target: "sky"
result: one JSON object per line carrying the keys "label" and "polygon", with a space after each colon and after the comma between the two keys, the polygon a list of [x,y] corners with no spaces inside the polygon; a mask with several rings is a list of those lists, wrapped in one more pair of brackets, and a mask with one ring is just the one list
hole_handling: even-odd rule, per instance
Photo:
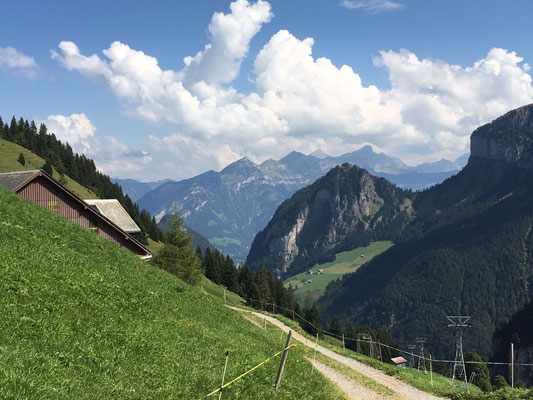
{"label": "sky", "polygon": [[44,124],[62,140],[69,142],[75,150],[94,159],[98,168],[110,176],[148,181],[167,178],[186,179],[211,169],[218,170],[244,156],[258,163],[270,158],[279,159],[294,150],[309,154],[318,149],[335,156],[371,144],[375,150],[399,157],[410,165],[442,158],[453,159],[469,151],[469,137],[473,130],[512,109],[533,102],[530,65],[533,61],[532,0],[287,0],[109,1],[95,0],[90,2],[22,0],[2,3],[0,39],[0,116],[8,123],[13,115]]}

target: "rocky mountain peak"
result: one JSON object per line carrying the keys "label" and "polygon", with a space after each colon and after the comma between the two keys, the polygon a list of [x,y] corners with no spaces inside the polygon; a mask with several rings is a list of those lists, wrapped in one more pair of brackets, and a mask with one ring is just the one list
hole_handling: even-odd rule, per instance
{"label": "rocky mountain peak", "polygon": [[471,156],[481,158],[500,161],[521,168],[529,170],[533,170],[533,103],[526,106],[513,110],[492,122],[481,127],[474,131],[471,137]]}
{"label": "rocky mountain peak", "polygon": [[312,156],[316,158],[321,159],[329,158],[330,156],[320,149],[317,150],[309,154],[309,156]]}

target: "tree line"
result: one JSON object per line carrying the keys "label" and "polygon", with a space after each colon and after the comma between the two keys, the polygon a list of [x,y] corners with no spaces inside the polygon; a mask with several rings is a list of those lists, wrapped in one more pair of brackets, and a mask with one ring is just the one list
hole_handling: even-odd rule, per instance
{"label": "tree line", "polygon": [[[74,152],[71,146],[58,140],[54,133],[49,133],[45,124],[40,124],[38,129],[34,121],[29,122],[21,118],[17,121],[14,115],[10,124],[5,123],[0,116],[0,137],[24,147],[45,160],[42,170],[52,176],[54,168],[63,178],[65,174],[93,192],[100,198],[114,198],[118,200],[142,231],[134,236],[146,246],[148,237],[155,241],[163,240],[163,234],[155,220],[146,210],[142,210],[133,202],[129,196],[124,194],[121,187],[117,184],[112,182],[108,176],[98,171],[93,160]],[[24,164],[19,156],[19,163]]]}

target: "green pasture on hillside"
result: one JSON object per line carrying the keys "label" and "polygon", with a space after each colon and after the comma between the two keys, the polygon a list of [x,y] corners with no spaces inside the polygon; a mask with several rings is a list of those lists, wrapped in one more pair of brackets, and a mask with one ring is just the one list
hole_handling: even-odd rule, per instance
{"label": "green pasture on hillside", "polygon": [[[40,169],[45,165],[45,160],[23,147],[0,138],[0,172],[7,172]],[[96,194],[94,193],[66,175],[64,177],[64,182],[61,182],[65,187],[74,193],[79,197],[83,199],[92,199],[97,198]],[[21,152],[23,154],[26,162],[24,166],[17,161]],[[60,181],[60,175],[54,168],[53,177],[58,181]]]}
{"label": "green pasture on hillside", "polygon": [[[231,380],[267,358],[281,347],[273,337],[223,305],[220,295],[221,291],[204,282],[204,292],[201,287],[190,287],[177,278],[105,240],[97,235],[16,196],[0,188],[0,309],[2,320],[0,327],[0,399],[200,399],[219,386],[227,350],[229,359],[226,381]],[[224,399],[343,399],[342,395],[334,385],[317,372],[305,361],[303,348],[299,346],[290,351],[280,390],[273,392],[272,386],[277,371],[279,359],[272,360],[224,391]],[[239,302],[238,298],[230,296],[230,302]]]}
{"label": "green pasture on hillside", "polygon": [[[389,241],[372,242],[369,246],[362,247],[349,251],[343,252],[336,254],[334,261],[315,265],[310,269],[316,271],[319,269],[324,269],[324,274],[309,274],[306,272],[298,274],[289,278],[284,281],[285,286],[291,285],[297,288],[295,292],[296,298],[300,301],[304,298],[307,293],[311,293],[314,299],[319,298],[324,292],[326,287],[330,282],[339,278],[348,273],[355,272],[361,265],[370,260],[375,256],[383,252],[394,244]],[[304,284],[303,282],[308,279],[313,283]]]}

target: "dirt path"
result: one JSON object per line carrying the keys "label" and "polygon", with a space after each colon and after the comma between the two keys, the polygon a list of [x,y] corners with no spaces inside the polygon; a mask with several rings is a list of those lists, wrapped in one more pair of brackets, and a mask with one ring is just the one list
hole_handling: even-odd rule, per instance
{"label": "dirt path", "polygon": [[348,400],[386,400],[386,398],[366,388],[356,384],[351,380],[334,369],[315,360],[307,360],[320,372],[338,386],[345,395]]}
{"label": "dirt path", "polygon": [[[318,344],[316,350],[326,356],[344,364],[361,374],[390,389],[396,393],[410,400],[443,400],[443,398],[421,391],[399,380],[369,366],[355,360],[336,353]],[[228,307],[240,312],[249,312],[261,318],[265,318],[269,322],[277,326],[285,332],[292,330],[294,339],[313,349],[315,348],[315,344],[310,342],[304,337],[275,318],[256,312],[228,306]]]}

